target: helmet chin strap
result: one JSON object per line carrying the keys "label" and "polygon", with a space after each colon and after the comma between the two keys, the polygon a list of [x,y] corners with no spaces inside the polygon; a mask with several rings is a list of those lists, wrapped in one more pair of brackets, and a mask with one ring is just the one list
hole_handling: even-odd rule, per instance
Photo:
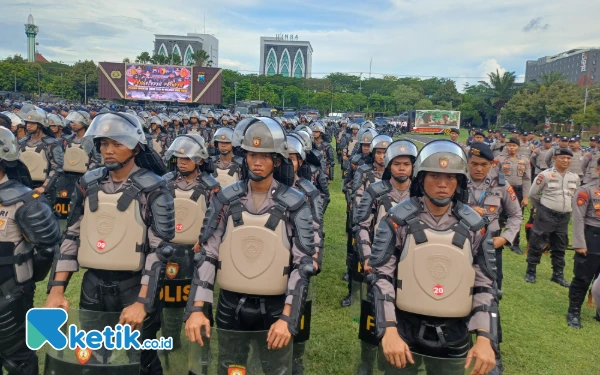
{"label": "helmet chin strap", "polygon": [[106,163],[105,164],[106,168],[110,171],[115,171],[120,169],[124,167],[131,159],[136,158],[134,157],[138,154],[132,154],[131,156],[126,159],[122,162]]}
{"label": "helmet chin strap", "polygon": [[409,178],[408,176],[393,176],[392,174],[392,176],[397,182],[402,183],[406,182]]}
{"label": "helmet chin strap", "polygon": [[264,176],[259,176],[255,174],[249,169],[248,170],[248,175],[251,180],[256,182],[260,182],[264,180],[268,177],[272,175],[274,171],[274,169],[267,175],[263,177]]}
{"label": "helmet chin strap", "polygon": [[453,197],[444,198],[444,199],[433,198],[428,195],[425,191],[423,191],[424,195],[428,197],[429,199],[435,206],[440,207],[445,207],[449,205],[452,201],[452,199]]}
{"label": "helmet chin strap", "polygon": [[218,152],[222,155],[226,155],[230,153],[232,151],[228,150],[221,150]]}
{"label": "helmet chin strap", "polygon": [[375,162],[378,166],[383,167],[386,165],[382,162],[375,161]]}

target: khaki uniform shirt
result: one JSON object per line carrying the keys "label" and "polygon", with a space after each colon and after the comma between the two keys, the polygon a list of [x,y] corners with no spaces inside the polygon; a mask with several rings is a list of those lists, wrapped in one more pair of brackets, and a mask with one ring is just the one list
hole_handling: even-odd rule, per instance
{"label": "khaki uniform shirt", "polygon": [[586,153],[583,159],[581,166],[583,175],[584,173],[584,178],[583,182],[586,184],[599,177],[596,171],[597,163],[598,158],[600,158],[600,151],[594,149],[593,151]]}
{"label": "khaki uniform shirt", "polygon": [[523,197],[528,197],[531,186],[531,169],[529,160],[523,155],[516,154],[518,155],[514,158],[510,158],[508,154],[500,154],[497,158],[497,163],[496,167],[498,171],[502,171],[504,174],[508,183],[512,186],[522,186]]}
{"label": "khaki uniform shirt", "polygon": [[575,190],[579,187],[580,183],[578,175],[568,171],[564,175],[558,172],[555,168],[551,168],[544,171],[538,175],[530,190],[529,195],[535,208],[540,204],[551,210],[563,213],[572,211],[572,197],[574,196]]}
{"label": "khaki uniform shirt", "polygon": [[524,143],[521,140],[521,144],[517,153],[521,155],[525,155],[529,158],[532,154],[534,152],[535,146],[531,143],[528,141]]}
{"label": "khaki uniform shirt", "polygon": [[[128,179],[122,182],[113,182],[110,172],[105,180],[100,181],[99,187],[105,194],[114,194],[120,192],[132,184]],[[79,270],[79,265],[77,260],[59,260],[57,263],[56,272],[75,272]],[[60,247],[60,254],[77,256],[79,247],[76,241],[69,239],[65,239]],[[139,202],[140,206],[140,212],[146,221],[150,216],[150,208],[147,203],[149,193],[141,193]],[[147,235],[150,248],[158,248],[163,240],[153,231],[151,227],[148,227]],[[85,211],[77,221],[66,229],[66,234],[72,236],[79,237],[81,229],[80,227]],[[145,270],[150,270],[153,264],[159,261],[156,253],[152,253],[146,256]],[[149,276],[142,276],[141,285],[147,285],[149,280]],[[129,173],[132,174],[140,169],[136,164]],[[85,198],[81,205],[85,207]],[[75,189],[82,189],[78,185]],[[135,200],[130,204],[136,204]]]}
{"label": "khaki uniform shirt", "polygon": [[485,209],[485,215],[489,221],[488,230],[493,231],[500,231],[500,226],[499,219],[501,212],[506,212],[508,219],[503,233],[495,235],[505,238],[511,245],[519,231],[523,218],[521,207],[516,194],[510,184],[500,186],[496,177],[491,177],[489,174],[483,181],[475,182],[470,179],[468,184],[469,194],[469,205],[473,207],[481,207]]}
{"label": "khaki uniform shirt", "polygon": [[[422,206],[422,211],[418,214],[418,218],[433,229],[442,230],[446,230],[460,220],[452,214],[452,208],[453,204],[450,204],[448,210],[439,218],[434,217],[428,210],[427,206],[423,202],[423,198],[419,198]],[[392,321],[396,322],[396,316],[395,311],[396,307],[395,302],[396,289],[386,278],[377,279],[376,285],[380,288],[382,294],[391,296],[393,300],[389,300],[384,301],[384,312],[386,321]],[[469,331],[474,331],[480,329],[490,331],[490,318],[488,312],[478,312],[470,317],[468,325]],[[398,260],[394,253],[385,265],[374,268],[374,273],[385,275],[393,279],[396,277]],[[474,264],[473,267],[476,273],[474,286],[477,287],[493,288],[493,281],[487,277],[478,265]],[[473,309],[483,305],[491,305],[494,298],[492,294],[486,293],[478,293],[473,296]],[[394,229],[397,249],[403,249],[407,234],[408,226],[400,226]],[[484,236],[480,230],[476,232],[471,232],[471,242],[472,250],[474,257],[480,250]]]}
{"label": "khaki uniform shirt", "polygon": [[530,159],[531,163],[535,168],[535,172],[539,174],[542,171],[550,167],[546,164],[546,153],[554,153],[554,148],[547,149],[543,148],[537,148],[531,155]]}
{"label": "khaki uniform shirt", "polygon": [[596,180],[579,188],[574,195],[572,205],[573,209],[572,222],[572,240],[573,248],[587,248],[584,232],[585,225],[596,227],[600,227],[600,180],[596,179]]}
{"label": "khaki uniform shirt", "polygon": [[[219,253],[219,246],[223,242],[223,238],[229,217],[229,206],[225,205],[221,210],[219,224],[208,240],[201,244],[201,249],[205,251],[207,256],[218,259]],[[240,202],[247,210],[250,214],[263,214],[267,212],[275,205],[275,201],[272,195],[279,184],[274,178],[266,198],[260,207],[255,207],[252,197],[252,188],[250,182],[248,182],[248,193],[240,198]],[[215,279],[215,266],[209,262],[203,262],[198,269],[200,280],[213,284]],[[203,301],[209,303],[213,303],[213,291],[209,289],[199,286],[194,297],[194,301]],[[301,260],[305,255],[292,241],[291,246],[292,264],[299,265]],[[288,282],[288,290],[294,290],[297,283],[300,278],[298,269],[295,268],[291,273]],[[288,236],[292,233],[292,224],[288,221],[287,226]],[[291,304],[293,297],[292,295],[287,295],[285,304]]]}
{"label": "khaki uniform shirt", "polygon": [[582,169],[582,164],[584,156],[584,154],[581,149],[577,151],[573,151],[573,157],[570,165],[568,169],[568,171],[572,172],[578,175],[581,181],[582,179],[583,181],[584,175]]}

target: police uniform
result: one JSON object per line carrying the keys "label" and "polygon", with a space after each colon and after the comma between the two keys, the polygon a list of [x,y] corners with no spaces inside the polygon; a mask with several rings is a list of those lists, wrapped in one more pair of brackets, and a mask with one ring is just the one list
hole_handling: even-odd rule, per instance
{"label": "police uniform", "polygon": [[530,158],[532,154],[535,150],[534,151],[535,146],[533,145],[528,141],[521,141],[520,148],[519,146],[518,154],[528,156],[526,157]]}
{"label": "police uniform", "polygon": [[[303,315],[310,277],[314,274],[313,259],[315,252],[313,218],[305,197],[302,193],[273,178],[268,191],[263,193],[253,192],[251,181],[243,180],[223,188],[212,200],[199,240],[201,251],[186,310],[186,319],[193,313],[204,311],[203,307],[194,306],[194,302],[199,301],[209,304],[213,302],[213,286],[216,281],[220,288],[216,316],[216,324],[219,329],[233,331],[267,330],[280,319],[287,322],[290,333],[295,336],[299,333],[300,320]],[[284,130],[274,120],[262,118],[247,127],[241,147],[248,151],[277,153],[287,158]],[[219,334],[219,374],[226,374],[230,364],[245,365],[250,348],[247,344],[239,346],[239,338]],[[260,356],[264,373],[281,373],[287,366],[286,359],[281,357],[277,351],[266,350],[266,346],[261,345]],[[283,168],[291,166],[285,162],[273,173],[293,185],[293,167],[289,176]],[[285,304],[291,305],[290,317],[281,314]],[[247,170],[249,179],[260,179]],[[250,241],[246,238],[250,235],[254,238]]]}
{"label": "police uniform", "polygon": [[[568,171],[563,175],[554,168],[550,168],[538,175],[530,190],[529,195],[537,212],[530,237],[527,259],[528,266],[526,281],[535,282],[535,270],[540,261],[542,253],[546,244],[550,244],[551,259],[553,270],[552,280],[564,286],[570,285],[564,279],[563,271],[565,266],[564,256],[568,241],[568,226],[572,209],[571,201],[575,191],[579,186],[579,177],[573,173]],[[555,152],[563,152],[567,155],[571,154],[569,150],[563,149]]]}
{"label": "police uniform", "polygon": [[[525,197],[529,197],[529,192],[531,188],[530,164],[527,158],[523,155],[517,154],[516,158],[512,158],[507,154],[502,154],[497,157],[498,162],[497,165],[498,171],[503,173],[508,183],[512,188],[517,197],[518,203],[522,202]],[[512,247],[518,247],[520,243],[520,226],[512,243]],[[524,206],[520,211],[524,212]]]}
{"label": "police uniform", "polygon": [[569,171],[578,175],[581,181],[585,180],[584,179],[583,165],[584,153],[581,149],[579,149],[576,151],[571,150],[573,154],[573,158],[569,167],[568,170]]}
{"label": "police uniform", "polygon": [[[56,272],[76,272],[81,267],[88,269],[82,280],[79,308],[94,311],[121,312],[123,308],[137,302],[143,303],[147,315],[143,323],[141,339],[155,338],[160,326],[160,310],[158,300],[165,273],[166,264],[173,251],[167,243],[175,236],[175,224],[173,198],[163,178],[148,169],[137,167],[138,163],[164,174],[164,164],[154,161],[145,144],[145,137],[139,123],[132,114],[98,114],[85,134],[99,148],[99,138],[109,138],[131,133],[130,127],[135,123],[139,129],[135,134],[137,145],[143,145],[127,178],[123,181],[114,181],[108,168],[121,168],[120,163],[111,163],[104,167],[87,172],[80,180],[71,199],[71,208],[63,243],[53,265],[47,290],[55,286],[67,286],[68,282],[55,280]],[[141,369],[151,374],[163,373],[156,349],[141,352]],[[146,297],[141,299],[138,295],[143,284],[148,286]],[[81,321],[84,328],[90,322]],[[131,116],[127,121],[121,116]]]}
{"label": "police uniform", "polygon": [[492,149],[492,151],[494,156],[497,156],[505,152],[506,141],[501,141],[503,140],[499,139],[493,144]]}
{"label": "police uniform", "polygon": [[[551,152],[547,152],[544,157],[545,159],[545,163],[548,167],[549,168],[553,167],[553,164],[554,150],[562,148],[559,144],[553,144],[552,149],[551,147]],[[560,142],[568,142],[569,138],[565,136],[566,137],[561,137]],[[580,173],[576,172],[575,173],[579,175],[579,174]],[[567,148],[566,145],[564,148]]]}
{"label": "police uniform", "polygon": [[[377,337],[383,336],[388,327],[396,327],[400,336],[413,352],[428,356],[446,358],[465,358],[469,350],[472,332],[488,337],[496,351],[497,335],[496,269],[491,233],[486,233],[484,220],[460,200],[468,198],[459,191],[466,191],[467,161],[463,152],[453,143],[446,141],[433,141],[424,146],[417,157],[414,167],[415,179],[411,185],[411,198],[394,206],[381,222],[376,232],[369,261],[376,276],[373,289]],[[418,182],[427,171],[459,174],[460,187],[453,197],[435,200],[437,205],[448,209],[440,216],[433,216],[426,205],[423,191]],[[425,363],[428,373],[464,373],[463,364],[447,365],[444,369],[432,368]],[[416,363],[410,373],[417,373],[420,364]]]}
{"label": "police uniform", "polygon": [[600,271],[600,180],[596,179],[589,184],[581,187],[576,191],[573,200],[573,223],[572,227],[573,233],[573,249],[587,249],[587,255],[575,253],[574,258],[574,276],[569,289],[569,307],[567,319],[569,325],[575,328],[581,328],[580,318],[581,308],[590,285]]}
{"label": "police uniform", "polygon": [[[547,149],[543,146],[535,149],[531,155],[530,160],[532,165],[535,166],[535,171],[536,175],[549,168],[549,166],[546,162],[546,154],[549,153],[552,155],[555,149],[551,147]],[[518,153],[521,155],[526,155]],[[546,144],[549,142],[545,142]]]}
{"label": "police uniform", "polygon": [[315,139],[314,145],[317,150],[321,151],[325,160],[326,164],[326,170],[325,172],[328,177],[328,181],[332,181],[334,177],[334,167],[335,163],[333,147],[327,142],[323,141],[316,141]]}
{"label": "police uniform", "polygon": [[600,157],[600,151],[596,148],[586,153],[582,161],[581,166],[581,171],[584,175],[583,184],[588,184],[593,180],[599,178],[598,174],[596,171],[597,161]]}
{"label": "police uniform", "polygon": [[7,174],[12,174],[11,169],[17,168],[26,174],[26,169],[18,160],[18,151],[14,135],[8,129],[0,128],[0,139],[4,146],[0,153],[0,166],[6,174],[0,179],[0,324],[3,328],[0,338],[0,372],[3,366],[10,374],[38,375],[38,359],[35,351],[29,350],[25,343],[26,325],[25,317],[27,312],[34,304],[35,283],[44,279],[49,271],[55,248],[60,240],[60,227],[47,200],[24,185],[19,180],[9,179]]}

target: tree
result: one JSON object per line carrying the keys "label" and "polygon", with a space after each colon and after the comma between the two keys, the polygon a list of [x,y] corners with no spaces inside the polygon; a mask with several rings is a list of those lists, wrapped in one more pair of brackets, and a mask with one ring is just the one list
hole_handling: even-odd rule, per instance
{"label": "tree", "polygon": [[433,109],[434,106],[431,100],[427,99],[421,99],[415,103],[414,109],[418,110],[422,110]]}
{"label": "tree", "polygon": [[435,103],[441,105],[443,101],[450,105],[444,105],[444,107],[448,106],[452,108],[459,105],[462,100],[462,96],[458,92],[455,85],[455,82],[451,80],[447,80],[433,95],[431,99]]}
{"label": "tree", "polygon": [[408,86],[401,84],[395,89],[391,96],[396,105],[396,109],[401,112],[407,111],[413,109],[416,102],[421,98],[421,94],[416,90]]}
{"label": "tree", "polygon": [[539,89],[540,86],[543,86],[547,88],[551,86],[555,83],[560,81],[564,81],[565,77],[562,73],[554,71],[555,72],[543,73],[540,75],[539,80],[535,79],[531,81],[532,84]]}
{"label": "tree", "polygon": [[192,57],[194,61],[194,66],[207,67],[211,66],[212,64],[212,60],[210,60],[210,57],[206,51],[202,50],[198,50],[193,53]]}
{"label": "tree", "polygon": [[170,63],[173,65],[182,65],[182,57],[177,54],[169,54],[170,59]]}
{"label": "tree", "polygon": [[501,75],[497,69],[496,72],[488,73],[489,83],[485,81],[480,81],[479,83],[484,86],[487,90],[488,97],[491,105],[496,109],[496,123],[500,122],[501,110],[514,94],[514,85],[516,77],[515,72],[505,72]]}
{"label": "tree", "polygon": [[128,64],[132,62],[131,61],[130,59],[126,57],[126,58],[123,59],[123,63],[124,63]]}
{"label": "tree", "polygon": [[136,62],[143,64],[146,64],[150,62],[151,61],[151,57],[149,53],[147,52],[143,52],[138,56],[136,58]]}

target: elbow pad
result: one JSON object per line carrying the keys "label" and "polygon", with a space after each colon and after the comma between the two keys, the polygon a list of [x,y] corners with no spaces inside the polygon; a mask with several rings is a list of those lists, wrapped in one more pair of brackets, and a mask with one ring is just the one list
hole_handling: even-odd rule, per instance
{"label": "elbow pad", "polygon": [[172,195],[164,185],[157,191],[151,193],[148,197],[148,201],[151,208],[151,227],[154,233],[164,241],[169,241],[173,239],[175,235],[175,220],[174,199]]}
{"label": "elbow pad", "polygon": [[299,266],[299,270],[300,278],[297,283],[294,290],[288,290],[287,295],[292,295],[293,297],[290,315],[286,317],[282,314],[280,318],[287,322],[291,334],[295,336],[300,332],[300,321],[304,311],[305,304],[308,294],[310,278],[314,275],[315,271],[314,267],[312,264],[312,259],[308,258],[305,262]]}
{"label": "elbow pad", "polygon": [[372,267],[378,267],[383,265],[388,262],[391,257],[395,252],[396,246],[395,248],[396,237],[395,232],[391,227],[389,213],[381,222],[376,232],[372,245],[372,250],[369,263]]}

